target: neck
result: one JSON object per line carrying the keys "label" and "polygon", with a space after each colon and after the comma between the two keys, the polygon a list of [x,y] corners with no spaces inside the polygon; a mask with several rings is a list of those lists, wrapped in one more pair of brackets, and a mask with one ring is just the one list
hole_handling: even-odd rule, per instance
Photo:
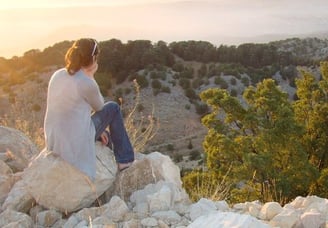
{"label": "neck", "polygon": [[88,77],[93,78],[94,76],[92,72],[87,68],[82,68],[82,70]]}

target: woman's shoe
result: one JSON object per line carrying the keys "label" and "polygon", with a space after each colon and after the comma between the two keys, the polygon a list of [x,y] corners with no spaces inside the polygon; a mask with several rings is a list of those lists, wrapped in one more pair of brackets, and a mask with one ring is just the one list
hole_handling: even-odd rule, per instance
{"label": "woman's shoe", "polygon": [[118,170],[121,172],[126,169],[130,167],[131,166],[133,162],[128,162],[130,163],[118,163]]}

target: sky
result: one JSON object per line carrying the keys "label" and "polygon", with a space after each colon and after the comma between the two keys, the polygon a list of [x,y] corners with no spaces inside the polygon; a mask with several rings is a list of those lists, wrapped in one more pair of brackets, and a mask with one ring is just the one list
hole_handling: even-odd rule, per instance
{"label": "sky", "polygon": [[194,40],[208,41],[217,46],[222,45],[236,45],[249,42],[258,43],[294,37],[323,36],[319,38],[328,38],[328,0],[322,0],[185,0],[27,0],[0,0],[0,57],[22,56],[27,51],[33,49],[43,49],[56,43],[66,40],[73,40],[83,37],[91,37],[101,41],[108,40],[114,38],[119,39],[124,43],[130,40],[146,39],[155,42],[162,40],[168,43],[175,41]]}

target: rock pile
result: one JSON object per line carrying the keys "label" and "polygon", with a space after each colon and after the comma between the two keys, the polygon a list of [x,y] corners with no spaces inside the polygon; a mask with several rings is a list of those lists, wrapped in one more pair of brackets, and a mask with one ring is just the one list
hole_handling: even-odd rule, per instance
{"label": "rock pile", "polygon": [[[0,227],[22,227],[83,228],[87,227],[100,228],[123,227],[121,228],[175,227],[184,228],[212,227],[225,228],[231,227],[250,228],[266,228],[270,227],[291,228],[317,228],[328,227],[328,200],[314,196],[298,197],[293,201],[283,207],[276,202],[270,202],[263,204],[257,201],[237,204],[231,206],[225,201],[213,201],[204,198],[195,203],[190,202],[188,196],[182,186],[179,169],[169,157],[158,152],[154,152],[147,155],[137,154],[137,160],[130,168],[118,173],[116,167],[113,153],[106,147],[96,144],[97,158],[97,176],[95,182],[90,182],[88,178],[60,158],[45,150],[38,154],[32,143],[25,139],[21,133],[9,128],[0,127]],[[16,161],[12,154],[23,156]],[[17,147],[10,147],[13,143]]]}

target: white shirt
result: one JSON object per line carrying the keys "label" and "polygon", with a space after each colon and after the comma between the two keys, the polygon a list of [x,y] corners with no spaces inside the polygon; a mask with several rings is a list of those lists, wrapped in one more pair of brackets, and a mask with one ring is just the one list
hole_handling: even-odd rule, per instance
{"label": "white shirt", "polygon": [[47,107],[44,124],[46,145],[47,149],[60,156],[65,160],[89,176],[93,180],[96,174],[95,138],[95,128],[91,118],[91,110],[97,111],[101,110],[104,104],[104,100],[101,94],[98,86],[95,80],[89,77],[81,70],[71,76],[65,68],[55,71],[50,80],[48,86]]}

